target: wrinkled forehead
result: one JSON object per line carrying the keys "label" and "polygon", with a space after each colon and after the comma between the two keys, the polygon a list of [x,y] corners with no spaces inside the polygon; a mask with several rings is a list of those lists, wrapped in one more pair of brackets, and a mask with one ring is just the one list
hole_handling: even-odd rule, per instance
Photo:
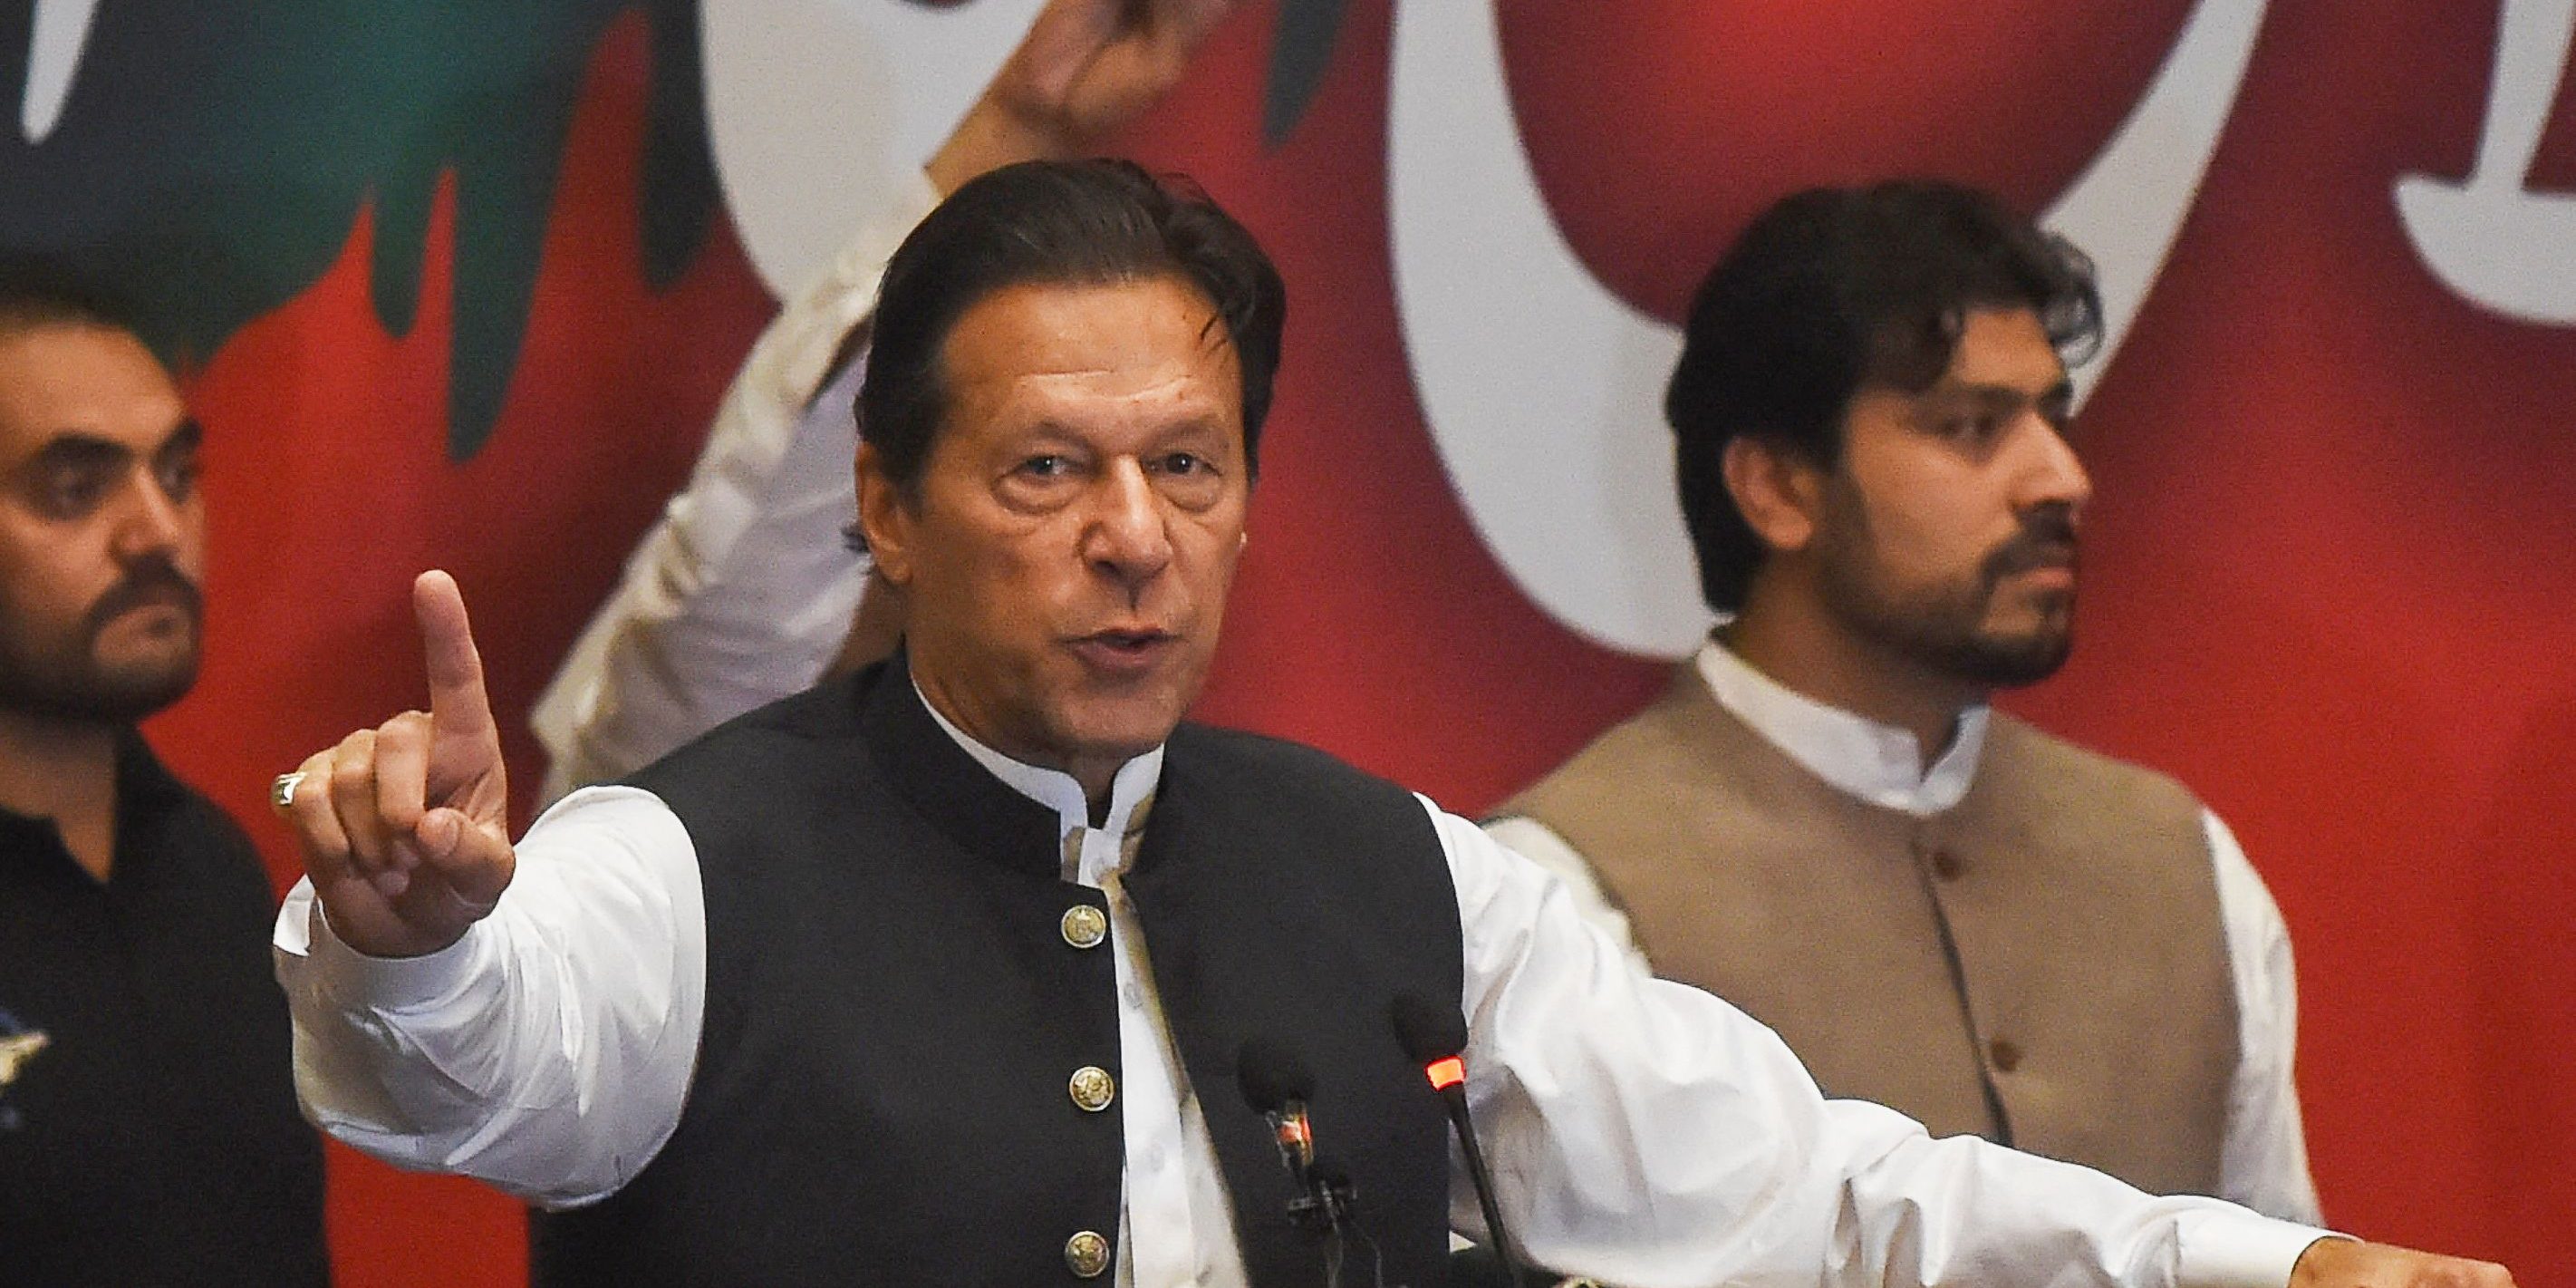
{"label": "wrinkled forehead", "polygon": [[941,373],[947,407],[943,429],[1001,414],[1011,420],[1068,422],[1080,418],[1207,419],[1241,435],[1241,365],[1230,336],[1205,294],[1183,278],[1160,275],[1107,282],[1029,283],[995,289],[961,314],[941,345]]}

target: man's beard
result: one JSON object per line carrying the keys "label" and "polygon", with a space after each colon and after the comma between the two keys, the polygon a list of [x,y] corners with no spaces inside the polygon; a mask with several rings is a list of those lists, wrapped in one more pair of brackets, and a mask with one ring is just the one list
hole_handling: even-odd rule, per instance
{"label": "man's beard", "polygon": [[1826,608],[1852,631],[1931,672],[1981,688],[2011,688],[2035,683],[2056,673],[2071,654],[2074,591],[2055,593],[2037,625],[2025,632],[2004,635],[1983,626],[2000,583],[2012,574],[2060,564],[2073,568],[2075,543],[2072,517],[2062,506],[2041,507],[2022,515],[2022,531],[1983,559],[1974,576],[1908,594],[1891,591],[1880,574],[1870,526],[1857,496],[1845,496],[1841,521],[1829,526],[1821,562],[1821,590]]}
{"label": "man's beard", "polygon": [[[198,587],[165,558],[141,562],[91,606],[69,641],[40,641],[0,587],[0,710],[66,723],[132,723],[168,707],[191,689],[198,671],[201,600]],[[105,666],[98,657],[99,638],[117,617],[142,605],[174,598],[188,620],[189,645],[181,655],[128,666]]]}

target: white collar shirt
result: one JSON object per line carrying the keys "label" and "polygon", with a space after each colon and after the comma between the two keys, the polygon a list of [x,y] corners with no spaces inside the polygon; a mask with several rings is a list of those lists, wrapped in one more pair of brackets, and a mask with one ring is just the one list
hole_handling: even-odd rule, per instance
{"label": "white collar shirt", "polygon": [[1717,701],[1802,767],[1843,792],[1875,805],[1924,818],[1957,806],[1973,782],[1991,711],[1981,703],[1962,710],[1949,743],[1927,764],[1914,734],[1802,695],[1757,670],[1714,639],[1699,649],[1693,663]]}

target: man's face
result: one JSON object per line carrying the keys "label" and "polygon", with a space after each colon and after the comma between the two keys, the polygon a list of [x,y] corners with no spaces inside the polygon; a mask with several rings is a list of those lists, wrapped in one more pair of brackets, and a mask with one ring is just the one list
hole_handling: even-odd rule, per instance
{"label": "man's face", "polygon": [[1226,595],[1244,539],[1248,487],[1237,358],[1207,299],[1180,279],[1156,278],[1111,285],[1027,285],[997,291],[962,314],[942,349],[946,412],[913,497],[899,496],[863,447],[860,463],[862,522],[881,569],[908,592],[907,636],[913,673],[934,705],[968,734],[1016,759],[1065,770],[1095,786],[1125,760],[1162,742],[1199,692],[1217,642]]}
{"label": "man's face", "polygon": [[1839,466],[1825,481],[1816,545],[1819,588],[1827,614],[1846,629],[1936,674],[1980,688],[2026,684],[2053,674],[2071,650],[2078,517],[2090,493],[2090,483],[2065,435],[2072,395],[2063,366],[2036,315],[2026,308],[1970,311],[1950,366],[1935,385],[1922,393],[1867,387],[1850,403]]}
{"label": "man's face", "polygon": [[0,711],[82,722],[129,722],[175,701],[193,683],[198,661],[205,514],[197,487],[199,433],[166,371],[144,345],[127,332],[63,323],[0,332]]}

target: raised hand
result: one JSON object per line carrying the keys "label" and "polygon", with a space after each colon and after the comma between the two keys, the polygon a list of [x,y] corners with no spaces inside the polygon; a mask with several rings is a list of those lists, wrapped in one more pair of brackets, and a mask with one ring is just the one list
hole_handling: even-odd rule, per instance
{"label": "raised hand", "polygon": [[425,649],[430,710],[405,712],[306,759],[284,811],[297,835],[314,888],[335,935],[364,954],[381,957],[417,956],[447,947],[493,908],[514,873],[515,855],[508,838],[506,778],[497,733],[461,593],[446,572],[430,571],[417,578],[412,595]]}
{"label": "raised hand", "polygon": [[1158,101],[1180,78],[1205,37],[1238,6],[1238,0],[1054,0],[1036,17],[1026,37],[928,168],[932,180],[945,192],[990,169],[1017,161],[1074,155]]}

